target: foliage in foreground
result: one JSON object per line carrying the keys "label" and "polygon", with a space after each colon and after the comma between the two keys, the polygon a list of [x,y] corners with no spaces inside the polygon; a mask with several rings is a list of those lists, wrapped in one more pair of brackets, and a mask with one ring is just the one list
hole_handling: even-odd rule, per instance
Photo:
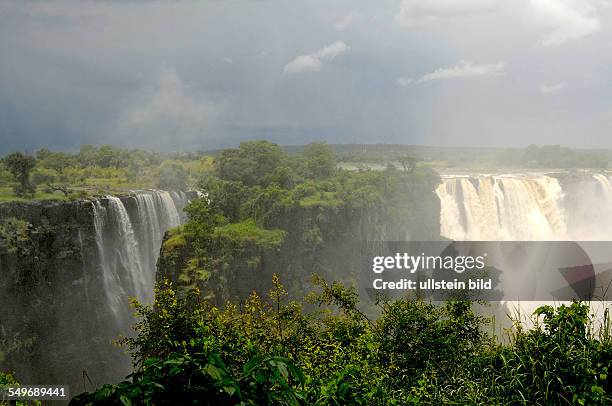
{"label": "foliage in foreground", "polygon": [[293,405],[302,404],[335,405],[472,404],[610,404],[612,389],[609,367],[612,359],[609,320],[606,313],[602,331],[592,333],[588,306],[577,302],[556,308],[541,306],[535,315],[543,320],[528,331],[516,327],[509,343],[500,345],[482,331],[488,320],[475,314],[469,302],[449,302],[437,305],[418,300],[380,301],[380,315],[372,320],[358,309],[357,293],[338,284],[314,278],[319,290],[308,295],[304,303],[288,301],[286,291],[276,278],[266,301],[254,293],[241,305],[229,303],[218,308],[194,295],[180,299],[168,282],[157,289],[155,306],[151,308],[134,303],[141,320],[136,326],[137,337],[123,341],[132,350],[136,372],[119,385],[105,385],[93,393],[85,393],[72,400],[71,404],[118,404]]}
{"label": "foliage in foreground", "polygon": [[[4,372],[0,371],[0,390],[7,387],[17,387],[21,386],[18,380],[14,376],[11,372]],[[10,403],[2,399],[2,394],[0,394],[0,406],[10,405],[9,404],[17,406],[40,406],[42,402],[33,400],[31,401],[10,401],[14,403]],[[0,358],[2,355],[0,352]]]}

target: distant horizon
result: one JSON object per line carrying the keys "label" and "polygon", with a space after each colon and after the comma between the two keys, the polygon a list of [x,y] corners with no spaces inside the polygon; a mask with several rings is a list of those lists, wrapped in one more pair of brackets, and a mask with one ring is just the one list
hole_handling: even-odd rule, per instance
{"label": "distant horizon", "polygon": [[460,149],[467,150],[471,149],[492,150],[518,150],[525,149],[533,145],[537,147],[558,147],[572,150],[593,152],[600,151],[612,151],[612,147],[597,148],[575,147],[559,144],[532,144],[521,146],[478,146],[466,145],[462,146],[454,145],[405,144],[399,143],[332,143],[322,140],[315,140],[301,144],[283,144],[264,138],[258,138],[254,139],[246,139],[234,144],[223,147],[207,149],[198,149],[165,151],[161,151],[156,149],[135,147],[126,147],[109,143],[102,143],[98,144],[88,143],[80,144],[78,147],[69,149],[55,149],[44,146],[34,149],[13,149],[0,152],[0,157],[15,152],[21,152],[29,155],[33,155],[40,150],[47,149],[52,152],[60,152],[70,154],[78,154],[80,148],[86,145],[90,145],[96,148],[104,146],[109,146],[123,150],[138,150],[157,153],[168,154],[195,153],[213,153],[221,151],[225,149],[237,148],[241,142],[260,141],[269,141],[285,149],[295,147],[302,147],[314,142],[323,142],[332,147],[337,146],[393,146],[442,149]]}

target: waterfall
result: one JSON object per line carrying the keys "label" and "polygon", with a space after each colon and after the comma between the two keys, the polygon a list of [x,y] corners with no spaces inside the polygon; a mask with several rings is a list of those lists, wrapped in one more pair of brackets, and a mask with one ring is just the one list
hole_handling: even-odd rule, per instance
{"label": "waterfall", "polygon": [[547,176],[520,176],[512,175],[484,176],[445,176],[436,192],[441,201],[441,235],[456,240],[555,240],[567,238],[565,214],[561,205],[563,193],[558,180]]}
{"label": "waterfall", "polygon": [[599,174],[592,175],[599,185],[601,189],[601,192],[605,200],[608,202],[612,201],[612,184],[610,180],[610,177],[600,174]]}
{"label": "waterfall", "polygon": [[156,265],[164,233],[169,229],[180,225],[184,220],[182,212],[188,201],[187,195],[182,192],[153,191],[135,191],[132,196],[121,198],[110,196],[92,202],[95,234],[103,285],[109,307],[119,323],[129,322],[130,314],[128,306],[128,297],[132,296],[149,304],[153,299]]}
{"label": "waterfall", "polygon": [[456,240],[608,240],[612,240],[612,182],[610,177],[605,174],[578,173],[553,176],[540,174],[466,175],[442,175],[442,184],[435,190],[441,202],[441,218],[440,231],[442,236]]}
{"label": "waterfall", "polygon": [[[116,319],[120,317],[120,311],[122,298],[126,297],[125,292],[120,282],[118,274],[115,267],[111,266],[111,262],[108,258],[113,255],[106,249],[105,233],[107,220],[107,209],[98,201],[94,201],[93,206],[95,237],[99,258],[100,265],[102,269],[102,273],[104,289],[109,307]],[[109,225],[108,229],[112,229]]]}
{"label": "waterfall", "polygon": [[[610,259],[609,244],[582,244],[583,241],[612,241],[612,178],[606,173],[593,173],[585,171],[569,171],[565,173],[547,174],[527,174],[523,173],[498,175],[478,174],[442,175],[442,182],[436,191],[441,203],[440,232],[442,236],[458,241],[536,241],[567,240],[577,242],[592,263],[607,270]],[[516,281],[534,278],[533,264],[539,264],[541,252],[534,248],[533,255],[524,257],[511,255],[507,257],[509,264],[522,264],[508,267],[499,278],[510,287]],[[510,326],[505,315],[519,310],[523,315],[531,315],[541,304],[558,305],[559,302],[522,301],[507,301],[494,311],[500,321],[498,335],[502,336],[503,328]],[[546,281],[532,284],[547,291],[553,283]],[[602,314],[601,307],[590,307],[593,314]],[[528,318],[521,320],[526,327],[532,326]],[[608,286],[604,279],[602,286]]]}
{"label": "waterfall", "polygon": [[567,192],[567,210],[570,221],[571,233],[571,237],[576,240],[597,240],[608,241],[612,240],[612,182],[609,174],[593,174],[588,181],[583,180],[579,188]]}

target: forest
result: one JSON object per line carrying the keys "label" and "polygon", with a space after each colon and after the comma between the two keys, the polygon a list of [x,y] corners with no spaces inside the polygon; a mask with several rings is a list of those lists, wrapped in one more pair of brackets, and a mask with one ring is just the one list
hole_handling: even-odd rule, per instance
{"label": "forest", "polygon": [[42,148],[32,155],[17,151],[9,154],[0,159],[0,201],[38,199],[36,200],[55,199],[61,200],[75,199],[133,189],[146,188],[158,188],[166,190],[186,190],[197,175],[211,166],[212,158],[203,153],[184,153],[168,154],[139,150],[128,150],[106,145],[101,146],[83,145],[77,153],[57,152]]}
{"label": "forest", "polygon": [[[169,190],[180,190],[196,185],[203,172],[212,170],[213,157],[223,151],[200,151],[188,153],[163,153],[140,150],[129,150],[107,145],[98,146],[83,145],[77,153],[56,152],[43,148],[30,155],[19,151],[8,154],[0,159],[0,201],[32,199],[73,199],[130,189],[147,188],[157,188]],[[523,148],[490,148],[446,147],[376,144],[338,144],[330,146],[339,165],[357,169],[378,166],[381,170],[388,164],[406,168],[416,165],[436,169],[470,169],[493,170],[501,168],[547,169],[589,168],[605,169],[612,160],[612,151],[602,150],[573,149],[556,145],[530,146]],[[301,153],[305,146],[285,146],[281,149],[290,156]]]}

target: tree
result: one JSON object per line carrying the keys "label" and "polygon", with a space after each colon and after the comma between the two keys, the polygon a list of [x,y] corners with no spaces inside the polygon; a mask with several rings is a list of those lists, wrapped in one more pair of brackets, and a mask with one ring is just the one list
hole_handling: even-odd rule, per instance
{"label": "tree", "polygon": [[67,167],[75,166],[77,162],[74,156],[61,152],[52,152],[46,149],[42,149],[37,152],[37,160],[41,166],[54,170],[61,175]]}
{"label": "tree", "polygon": [[54,192],[60,192],[64,194],[64,197],[68,198],[73,192],[69,186],[67,185],[54,185],[50,183],[48,185],[47,183],[48,190]]}
{"label": "tree", "polygon": [[36,160],[33,156],[26,155],[20,152],[14,152],[4,158],[4,163],[15,179],[19,183],[14,188],[14,192],[16,196],[24,196],[27,194],[34,195],[36,189],[30,180],[30,174],[32,170],[36,165]]}
{"label": "tree", "polygon": [[36,156],[37,160],[42,161],[46,159],[53,154],[49,149],[45,148],[41,148],[36,152]]}
{"label": "tree", "polygon": [[87,144],[82,146],[81,147],[78,155],[78,159],[82,166],[92,166],[97,164],[96,160],[97,158],[97,148],[92,145]]}
{"label": "tree", "polygon": [[120,150],[112,146],[108,145],[102,145],[98,150],[97,159],[97,163],[100,167],[104,168],[115,167],[117,168],[121,166],[122,160],[122,154]]}
{"label": "tree", "polygon": [[0,161],[0,186],[4,186],[9,184],[12,180],[12,175],[8,170],[8,169],[1,158]]}
{"label": "tree", "polygon": [[404,170],[405,171],[410,173],[413,172],[416,167],[417,163],[417,162],[416,158],[409,156],[403,156],[398,158],[398,160],[402,166]]}
{"label": "tree", "polygon": [[238,149],[227,149],[222,151],[217,158],[217,168],[220,179],[231,181],[239,181],[248,186],[267,186],[272,180],[269,176],[277,168],[282,164],[286,156],[283,150],[276,144],[266,141],[250,141],[241,143]]}
{"label": "tree", "polygon": [[334,174],[336,169],[336,161],[331,147],[323,142],[314,142],[305,146],[303,150],[303,154],[306,160],[306,166],[310,176],[316,179],[328,178]]}

